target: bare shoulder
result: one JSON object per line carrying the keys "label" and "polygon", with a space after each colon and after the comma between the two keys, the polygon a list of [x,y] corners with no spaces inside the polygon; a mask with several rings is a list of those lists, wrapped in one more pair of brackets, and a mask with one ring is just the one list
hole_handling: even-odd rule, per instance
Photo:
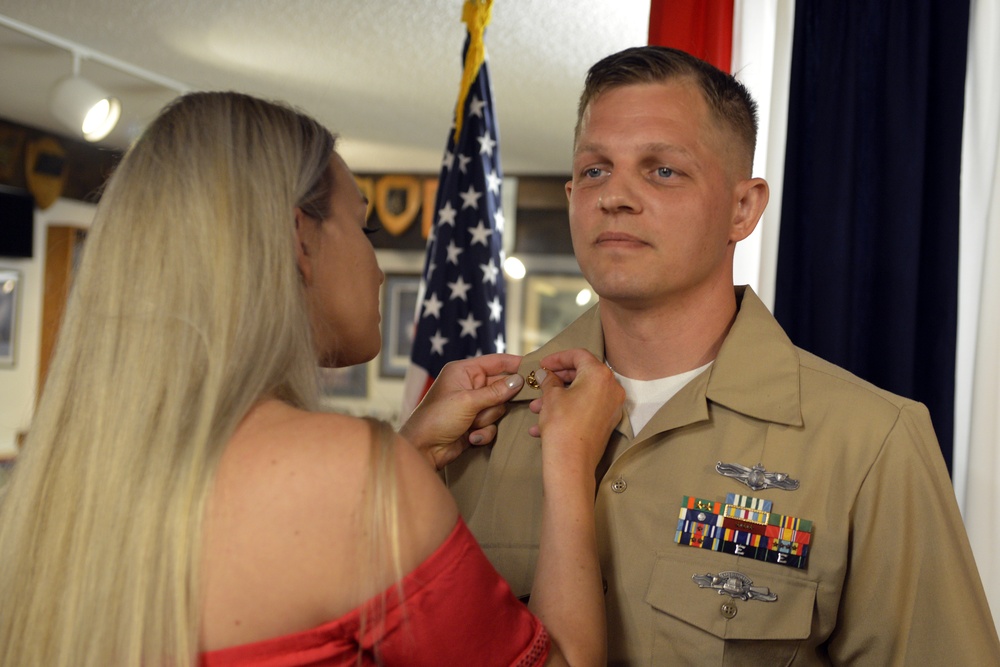
{"label": "bare shoulder", "polygon": [[[260,415],[235,436],[226,455],[239,476],[238,485],[257,495],[267,487],[275,492],[269,503],[278,508],[288,502],[297,514],[308,510],[302,503],[317,507],[316,512],[329,522],[335,518],[353,520],[352,513],[363,503],[372,475],[372,454],[377,445],[371,422],[342,414],[309,412],[279,404],[275,406],[261,406]],[[452,507],[450,495],[425,459],[410,445],[389,430],[385,450],[393,459],[392,474],[400,501],[399,511],[402,519],[433,518]],[[457,513],[447,521],[450,528]],[[330,507],[338,509],[331,514]]]}
{"label": "bare shoulder", "polygon": [[[273,400],[254,407],[234,433],[221,460],[206,516],[203,579],[206,594],[204,637],[208,649],[305,630],[347,613],[392,578],[388,571],[383,582],[358,582],[358,566],[370,538],[366,516],[371,485],[372,428],[367,421],[343,415],[301,411]],[[440,544],[454,525],[457,514],[449,494],[423,457],[392,433],[386,450],[395,464],[391,483],[397,490],[403,571],[411,570]]]}

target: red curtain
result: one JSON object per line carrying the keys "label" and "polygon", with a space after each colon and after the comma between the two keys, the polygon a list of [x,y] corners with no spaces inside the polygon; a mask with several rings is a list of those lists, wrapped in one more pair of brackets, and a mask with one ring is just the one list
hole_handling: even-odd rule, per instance
{"label": "red curtain", "polygon": [[733,14],[733,0],[651,0],[648,43],[652,45],[665,46],[681,49],[714,65],[722,71],[731,72]]}

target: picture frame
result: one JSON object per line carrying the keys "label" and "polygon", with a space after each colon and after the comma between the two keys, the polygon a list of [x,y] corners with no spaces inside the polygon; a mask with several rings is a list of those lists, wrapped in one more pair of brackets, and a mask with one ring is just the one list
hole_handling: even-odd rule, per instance
{"label": "picture frame", "polygon": [[323,397],[332,398],[345,398],[368,399],[368,364],[360,364],[342,368],[319,368],[320,393]]}
{"label": "picture frame", "polygon": [[421,277],[416,274],[387,274],[383,285],[382,342],[379,370],[381,377],[392,378],[403,378],[410,362],[414,333],[414,316],[416,312]]}
{"label": "picture frame", "polygon": [[597,303],[598,298],[589,284],[581,275],[536,273],[527,275],[524,281],[524,310],[522,328],[522,349],[525,353],[535,350],[547,342],[586,311]]}
{"label": "picture frame", "polygon": [[12,269],[0,269],[0,367],[14,367],[16,363],[19,318],[18,317],[20,294],[20,273]]}

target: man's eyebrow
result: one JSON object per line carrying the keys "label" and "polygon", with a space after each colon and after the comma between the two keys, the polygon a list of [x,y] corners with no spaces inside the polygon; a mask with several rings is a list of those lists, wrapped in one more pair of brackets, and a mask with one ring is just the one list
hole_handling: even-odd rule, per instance
{"label": "man's eyebrow", "polygon": [[[693,154],[684,146],[662,142],[651,142],[639,146],[639,151],[650,153],[675,153],[683,155],[692,156]],[[604,145],[593,143],[583,143],[577,145],[574,154],[585,153],[601,153],[605,150]]]}
{"label": "man's eyebrow", "polygon": [[582,153],[599,153],[604,150],[602,145],[591,143],[580,143],[582,144],[577,144],[574,150],[574,155]]}
{"label": "man's eyebrow", "polygon": [[674,153],[691,157],[693,156],[690,150],[683,146],[661,142],[651,142],[640,147],[644,152],[657,153]]}

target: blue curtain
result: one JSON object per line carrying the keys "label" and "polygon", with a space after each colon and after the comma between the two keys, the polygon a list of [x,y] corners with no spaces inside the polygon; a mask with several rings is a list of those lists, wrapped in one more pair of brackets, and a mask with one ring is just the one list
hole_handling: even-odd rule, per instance
{"label": "blue curtain", "polygon": [[955,346],[956,342],[960,156],[969,11],[969,0],[798,0],[795,13],[787,143],[775,301],[775,315],[796,344],[845,368],[876,385],[927,404],[950,471],[952,455]]}

